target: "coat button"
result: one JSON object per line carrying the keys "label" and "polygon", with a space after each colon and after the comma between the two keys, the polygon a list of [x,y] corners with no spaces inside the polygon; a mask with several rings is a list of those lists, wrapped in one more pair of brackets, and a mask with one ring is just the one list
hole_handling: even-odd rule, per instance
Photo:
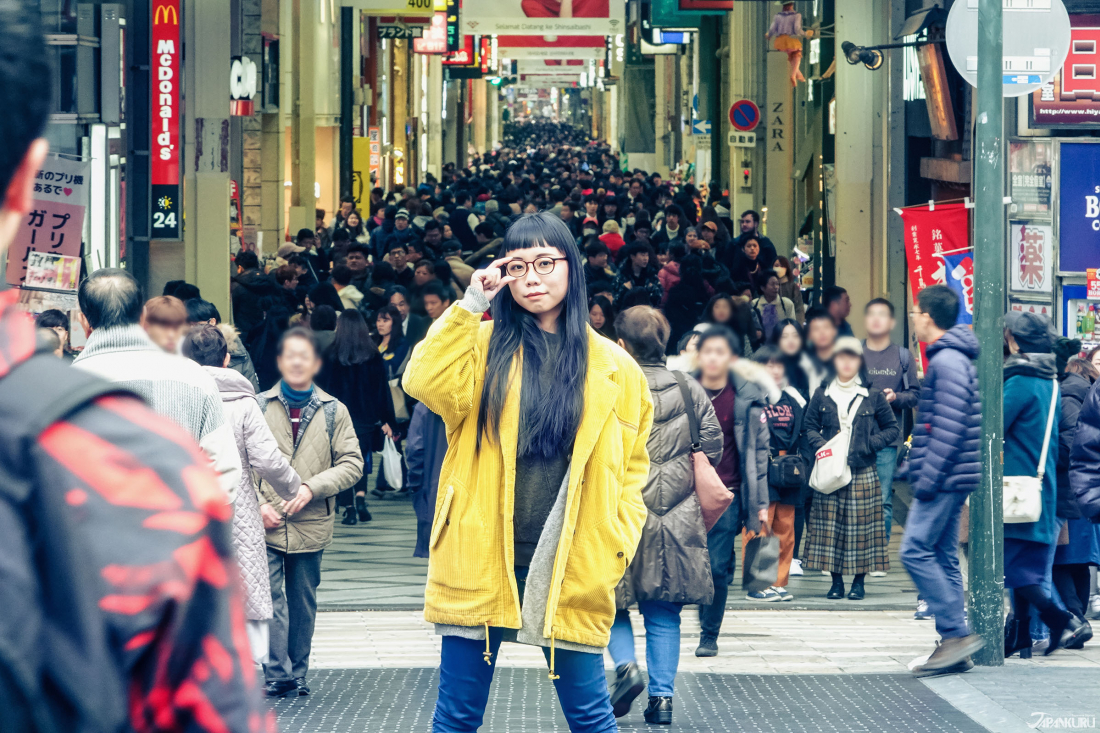
{"label": "coat button", "polygon": [[450,522],[449,523],[449,518],[445,520],[445,525],[449,526]]}
{"label": "coat button", "polygon": [[617,558],[622,558],[624,557],[624,553],[621,551],[617,553]]}

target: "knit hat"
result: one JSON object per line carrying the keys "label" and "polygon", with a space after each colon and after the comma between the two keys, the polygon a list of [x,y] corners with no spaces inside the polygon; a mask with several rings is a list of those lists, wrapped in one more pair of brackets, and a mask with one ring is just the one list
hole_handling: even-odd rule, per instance
{"label": "knit hat", "polygon": [[403,209],[398,210],[396,214],[395,218],[402,218],[408,220],[409,218],[409,213],[407,209],[401,208]]}
{"label": "knit hat", "polygon": [[1005,321],[1006,326],[1018,344],[1021,353],[1050,353],[1053,345],[1058,336],[1049,317],[1035,313],[1027,312],[1010,311],[1006,316]]}

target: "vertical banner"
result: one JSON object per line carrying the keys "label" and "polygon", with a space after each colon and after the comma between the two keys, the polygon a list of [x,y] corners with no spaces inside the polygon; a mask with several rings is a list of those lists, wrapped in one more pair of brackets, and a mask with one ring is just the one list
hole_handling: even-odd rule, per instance
{"label": "vertical banner", "polygon": [[1090,267],[1100,266],[1100,144],[1089,142],[1066,142],[1059,145],[1060,158],[1063,163],[1059,168],[1059,211],[1058,215],[1059,271],[1065,273],[1082,273]]}
{"label": "vertical banner", "polygon": [[946,284],[954,290],[959,297],[962,305],[957,322],[973,326],[974,292],[974,268],[973,255],[971,251],[944,256]]}
{"label": "vertical banner", "polygon": [[151,128],[152,237],[156,239],[180,239],[181,228],[180,185],[180,167],[181,151],[179,129],[180,123],[179,94],[181,41],[180,28],[180,0],[152,0],[151,57],[152,99]]}
{"label": "vertical banner", "polygon": [[88,199],[90,162],[49,157],[37,173],[33,190],[34,198],[30,212],[26,214],[16,232],[8,253],[6,280],[9,285],[22,285],[26,275],[29,252],[41,252],[76,257],[81,255],[82,232]]}
{"label": "vertical banner", "polygon": [[[928,206],[906,208],[897,210],[904,222],[909,282],[915,304],[920,291],[933,284],[949,284],[944,252],[953,255],[965,254],[970,259],[969,282],[969,305],[960,309],[960,322],[972,323],[973,303],[973,264],[969,233],[969,215],[964,203],[934,205],[934,209]],[[928,367],[925,346],[922,342],[921,351],[922,368]],[[966,273],[965,266],[957,262],[955,267],[963,266],[963,270],[958,273],[960,281]],[[960,293],[962,301],[966,303],[965,293]],[[964,316],[970,316],[970,321],[963,321]]]}

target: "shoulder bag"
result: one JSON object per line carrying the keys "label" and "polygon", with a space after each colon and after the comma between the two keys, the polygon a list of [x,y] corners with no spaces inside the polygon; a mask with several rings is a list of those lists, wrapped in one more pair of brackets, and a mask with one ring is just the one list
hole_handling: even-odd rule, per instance
{"label": "shoulder bag", "polygon": [[700,427],[690,390],[682,373],[675,371],[671,371],[680,389],[689,425],[691,444],[691,454],[694,478],[694,488],[701,507],[705,527],[708,532],[717,522],[735,498],[735,494],[722,481],[701,447]]}
{"label": "shoulder bag", "polygon": [[1003,501],[1004,523],[1024,523],[1035,522],[1040,518],[1042,510],[1042,486],[1054,422],[1059,391],[1057,381],[1054,379],[1052,395],[1044,440],[1035,476],[1003,476]]}
{"label": "shoulder bag", "polygon": [[848,459],[853,421],[863,401],[862,394],[854,400],[846,414],[841,413],[838,406],[840,426],[839,432],[815,453],[815,463],[810,479],[810,487],[823,494],[830,494],[850,484],[853,479]]}

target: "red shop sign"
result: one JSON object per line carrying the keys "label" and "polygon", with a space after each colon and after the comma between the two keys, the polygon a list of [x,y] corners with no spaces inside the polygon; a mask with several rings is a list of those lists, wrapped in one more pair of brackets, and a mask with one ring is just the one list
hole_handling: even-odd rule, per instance
{"label": "red shop sign", "polygon": [[159,239],[179,239],[181,212],[179,197],[180,163],[180,119],[179,100],[181,40],[180,27],[180,0],[152,0],[151,52],[151,148],[152,217],[153,237]]}

